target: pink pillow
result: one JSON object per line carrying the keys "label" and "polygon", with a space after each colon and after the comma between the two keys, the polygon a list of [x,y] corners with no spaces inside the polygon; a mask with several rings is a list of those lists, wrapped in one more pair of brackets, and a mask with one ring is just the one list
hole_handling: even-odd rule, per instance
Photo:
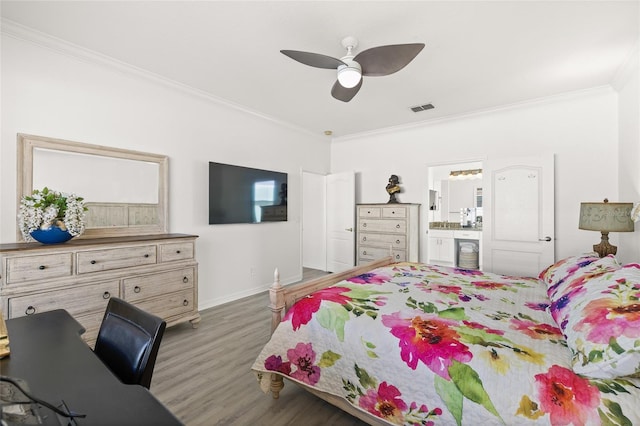
{"label": "pink pillow", "polygon": [[640,264],[631,264],[615,267],[614,259],[603,258],[596,262],[592,262],[590,267],[577,273],[572,274],[570,279],[560,284],[550,296],[551,301],[550,312],[562,330],[572,354],[573,370],[578,374],[596,378],[613,378],[640,374]]}
{"label": "pink pillow", "polygon": [[[575,281],[580,280],[593,275],[597,275],[605,272],[619,269],[621,266],[614,256],[610,255],[600,258],[596,253],[595,257],[590,254],[584,255],[579,257],[575,257],[575,261],[568,261],[564,263],[559,267],[551,271],[551,276],[545,280],[548,285],[547,292],[550,299],[556,299],[567,293],[568,289],[575,287]],[[545,272],[544,270],[541,277]]]}

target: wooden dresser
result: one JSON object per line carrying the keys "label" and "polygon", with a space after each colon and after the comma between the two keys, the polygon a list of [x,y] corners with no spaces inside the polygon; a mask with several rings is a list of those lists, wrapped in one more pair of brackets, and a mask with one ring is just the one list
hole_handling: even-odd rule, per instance
{"label": "wooden dresser", "polygon": [[75,317],[85,328],[84,340],[92,346],[95,341],[108,300],[112,296],[121,298],[165,319],[168,326],[190,320],[195,328],[199,321],[198,304],[197,263],[195,257],[195,241],[198,236],[179,234],[158,234],[141,236],[86,239],[75,239],[59,245],[44,245],[37,243],[0,244],[0,307],[6,319],[57,309],[65,309]]}
{"label": "wooden dresser", "polygon": [[358,204],[357,209],[357,263],[360,264],[384,257],[389,255],[390,249],[394,260],[398,262],[405,261],[417,262],[419,246],[419,204]]}

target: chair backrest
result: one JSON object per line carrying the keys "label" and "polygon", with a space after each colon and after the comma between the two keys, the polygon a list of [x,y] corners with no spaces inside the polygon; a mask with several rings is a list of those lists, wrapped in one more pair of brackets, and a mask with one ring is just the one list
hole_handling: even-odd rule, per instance
{"label": "chair backrest", "polygon": [[164,320],[120,299],[112,297],[108,303],[95,345],[94,352],[102,361],[124,384],[139,384],[149,389],[157,355],[166,324]]}

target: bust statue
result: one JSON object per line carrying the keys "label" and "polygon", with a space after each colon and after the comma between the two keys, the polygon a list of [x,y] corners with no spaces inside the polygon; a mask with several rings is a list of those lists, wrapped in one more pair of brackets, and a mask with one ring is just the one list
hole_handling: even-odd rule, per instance
{"label": "bust statue", "polygon": [[398,200],[396,198],[396,193],[402,192],[401,191],[401,189],[399,185],[399,179],[397,175],[394,174],[390,176],[386,189],[387,192],[390,196],[388,203],[398,203]]}

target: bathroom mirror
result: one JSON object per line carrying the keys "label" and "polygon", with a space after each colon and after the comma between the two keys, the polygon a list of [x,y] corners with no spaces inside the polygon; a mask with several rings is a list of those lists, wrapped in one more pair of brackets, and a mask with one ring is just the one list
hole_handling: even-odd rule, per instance
{"label": "bathroom mirror", "polygon": [[[86,230],[79,238],[97,238],[113,236],[144,235],[166,233],[168,224],[168,160],[166,156],[31,135],[18,134],[18,174],[17,183],[18,209],[22,196],[31,194],[33,190],[46,187],[60,192],[73,193],[84,198],[88,210],[85,218]],[[18,239],[22,241],[22,236],[18,230]]]}

